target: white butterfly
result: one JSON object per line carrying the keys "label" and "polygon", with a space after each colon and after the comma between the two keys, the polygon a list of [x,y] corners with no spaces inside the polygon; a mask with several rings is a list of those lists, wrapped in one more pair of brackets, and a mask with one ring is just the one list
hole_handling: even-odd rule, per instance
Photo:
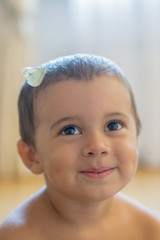
{"label": "white butterfly", "polygon": [[27,68],[23,68],[22,71],[23,74],[27,81],[30,86],[35,87],[39,86],[41,83],[45,75],[46,71],[44,68],[38,67],[25,67]]}

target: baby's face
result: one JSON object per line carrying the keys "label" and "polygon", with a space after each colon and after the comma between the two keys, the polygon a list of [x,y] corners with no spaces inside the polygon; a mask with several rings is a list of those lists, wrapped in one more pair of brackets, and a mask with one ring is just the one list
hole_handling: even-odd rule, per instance
{"label": "baby's face", "polygon": [[57,193],[66,197],[83,201],[99,201],[110,197],[123,188],[128,183],[135,173],[137,166],[137,136],[134,116],[129,95],[125,87],[119,80],[106,76],[102,76],[90,81],[79,81],[73,80],[63,81],[51,85],[39,94],[35,107],[40,122],[36,130],[36,137],[37,157],[40,162],[44,172],[49,192],[55,196]]}

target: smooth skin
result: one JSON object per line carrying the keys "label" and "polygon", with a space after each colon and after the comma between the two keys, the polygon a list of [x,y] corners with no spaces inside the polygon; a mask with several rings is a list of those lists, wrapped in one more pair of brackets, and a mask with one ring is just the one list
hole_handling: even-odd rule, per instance
{"label": "smooth skin", "polygon": [[24,164],[35,174],[43,173],[46,181],[46,187],[37,193],[19,207],[6,219],[1,227],[0,234],[0,239],[7,240],[32,239],[37,240],[50,239],[61,240],[65,239],[74,240],[95,240],[99,239],[104,240],[136,240],[158,240],[160,237],[160,223],[145,209],[119,193],[119,191],[125,187],[134,176],[137,168],[137,145],[138,134],[129,94],[125,87],[118,79],[104,75],[89,81],[79,81],[72,79],[52,84],[39,94],[35,104],[36,125],[35,142],[36,148],[29,146],[21,140],[18,143],[18,150]]}

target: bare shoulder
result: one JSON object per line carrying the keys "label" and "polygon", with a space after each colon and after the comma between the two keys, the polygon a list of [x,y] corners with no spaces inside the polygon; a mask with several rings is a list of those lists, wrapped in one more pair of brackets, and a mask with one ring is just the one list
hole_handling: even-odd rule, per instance
{"label": "bare shoulder", "polygon": [[[0,240],[17,240],[21,239],[26,240],[30,239],[30,240],[34,239],[35,240],[39,238],[31,237],[34,236],[33,232],[35,228],[34,227],[34,223],[39,210],[42,206],[41,199],[42,193],[42,189],[30,198],[20,205],[9,214],[0,225]],[[38,220],[37,223],[38,225]]]}
{"label": "bare shoulder", "polygon": [[0,239],[5,240],[14,240],[27,239],[26,237],[25,239],[25,235],[27,235],[27,228],[21,225],[17,225],[9,219],[6,219],[0,226]]}
{"label": "bare shoulder", "polygon": [[146,236],[146,240],[147,239],[157,240],[160,239],[160,219],[149,209],[143,205],[132,199],[122,194],[118,194],[118,198],[119,198],[122,205],[123,206],[124,205],[132,222],[133,226],[145,236]]}

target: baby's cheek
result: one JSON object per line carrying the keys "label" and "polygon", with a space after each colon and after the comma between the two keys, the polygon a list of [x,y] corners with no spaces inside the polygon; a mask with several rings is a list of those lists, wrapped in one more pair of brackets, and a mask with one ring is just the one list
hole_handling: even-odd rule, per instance
{"label": "baby's cheek", "polygon": [[69,159],[67,159],[66,155],[61,152],[61,154],[57,154],[55,150],[53,153],[51,153],[45,165],[46,172],[51,176],[55,177],[64,175],[65,174],[68,172],[69,166],[68,168],[69,163]]}
{"label": "baby's cheek", "polygon": [[127,142],[119,143],[119,144],[117,148],[116,154],[118,159],[118,163],[121,169],[129,173],[131,172],[135,172],[136,171],[138,159],[137,158],[137,147],[135,143],[136,142],[125,141]]}

